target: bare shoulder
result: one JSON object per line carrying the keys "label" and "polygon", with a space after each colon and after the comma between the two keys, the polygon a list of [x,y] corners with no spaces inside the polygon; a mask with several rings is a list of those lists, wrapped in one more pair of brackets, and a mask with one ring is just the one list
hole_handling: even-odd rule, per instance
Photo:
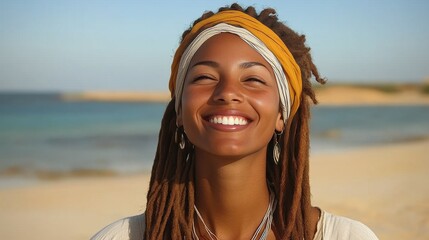
{"label": "bare shoulder", "polygon": [[360,240],[378,240],[378,239],[372,230],[367,226],[361,222],[344,217],[335,215],[327,212],[322,211],[321,216],[320,222],[318,225],[318,230],[314,239],[316,240],[323,239],[337,239]]}
{"label": "bare shoulder", "polygon": [[140,214],[142,215],[138,215],[121,219],[114,222],[108,225],[102,229],[91,238],[91,240],[127,240],[143,239],[144,232],[145,228],[145,214]]}

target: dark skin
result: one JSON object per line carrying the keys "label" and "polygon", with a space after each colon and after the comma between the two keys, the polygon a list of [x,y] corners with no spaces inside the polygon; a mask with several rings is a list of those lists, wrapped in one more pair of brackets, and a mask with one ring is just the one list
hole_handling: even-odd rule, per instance
{"label": "dark skin", "polygon": [[[208,227],[222,240],[233,239],[250,239],[264,216],[269,203],[269,191],[266,180],[266,157],[267,147],[275,131],[282,132],[284,125],[279,106],[279,96],[276,81],[271,67],[261,55],[236,35],[223,33],[211,38],[204,43],[193,57],[186,76],[181,106],[178,116],[178,125],[183,126],[188,137],[195,147],[195,198],[195,203]],[[311,223],[315,233],[319,212],[318,208],[313,208]],[[195,219],[200,238],[208,237],[199,220]],[[271,230],[267,239],[275,239],[275,233]]]}

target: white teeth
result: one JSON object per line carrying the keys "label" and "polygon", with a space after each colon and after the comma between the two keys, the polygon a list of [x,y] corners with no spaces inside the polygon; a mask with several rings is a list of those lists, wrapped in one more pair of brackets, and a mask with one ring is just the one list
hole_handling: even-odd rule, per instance
{"label": "white teeth", "polygon": [[234,119],[231,115],[228,119],[228,125],[234,125]]}
{"label": "white teeth", "polygon": [[212,123],[226,125],[247,125],[247,120],[241,117],[227,116],[217,116],[210,118],[209,122],[210,121]]}

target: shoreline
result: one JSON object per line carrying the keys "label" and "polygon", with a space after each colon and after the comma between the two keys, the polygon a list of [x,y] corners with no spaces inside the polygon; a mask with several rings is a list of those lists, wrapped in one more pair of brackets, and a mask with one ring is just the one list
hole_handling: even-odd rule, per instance
{"label": "shoreline", "polygon": [[[426,152],[429,145],[429,139],[364,147],[337,152],[318,153],[310,155],[310,175],[313,203],[326,211],[359,220],[370,227],[380,239],[426,239],[429,235],[429,204],[429,191],[425,191],[429,182],[429,163]],[[120,218],[144,212],[146,194],[150,177],[150,173],[140,173],[134,175],[120,176],[65,178],[57,180],[44,181],[31,185],[0,189],[0,222],[5,228],[0,233],[0,239],[87,239],[97,231],[108,224]],[[27,226],[32,229],[31,233],[22,230],[22,226]],[[80,223],[77,228],[70,229],[76,222]]]}
{"label": "shoreline", "polygon": [[[125,177],[150,174],[152,168],[143,169],[130,172],[126,172],[108,168],[76,168],[67,170],[47,169],[26,169],[25,167],[18,165],[14,165],[0,170],[0,189],[14,187],[14,183],[16,180],[18,186],[23,186],[27,185],[19,183],[29,183],[33,186],[35,182],[40,184],[58,181],[78,179],[84,179],[97,178],[104,179],[108,178]],[[369,145],[354,145],[318,150],[314,150],[314,148],[310,148],[310,152],[311,156],[315,156],[332,153],[341,153],[375,147],[380,147],[381,148],[393,145],[401,145],[425,142],[429,142],[429,135],[422,136],[405,138],[388,141],[376,142]],[[10,186],[5,182],[11,182]]]}

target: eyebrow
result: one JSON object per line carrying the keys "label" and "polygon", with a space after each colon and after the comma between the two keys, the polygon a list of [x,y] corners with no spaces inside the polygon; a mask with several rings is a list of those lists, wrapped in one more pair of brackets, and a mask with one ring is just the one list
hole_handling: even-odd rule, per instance
{"label": "eyebrow", "polygon": [[261,66],[265,68],[267,67],[261,63],[257,62],[245,62],[240,64],[240,68],[246,69],[254,66]]}
{"label": "eyebrow", "polygon": [[[215,68],[219,68],[219,63],[212,61],[200,61],[191,66],[191,68],[192,68],[196,66],[201,65],[209,66]],[[266,66],[261,63],[257,62],[245,62],[240,64],[240,68],[245,69],[255,66],[261,66],[265,68],[267,68]]]}
{"label": "eyebrow", "polygon": [[199,62],[198,62],[191,66],[191,68],[192,68],[199,65],[203,65],[212,67],[217,68],[219,67],[219,64],[217,62],[211,61],[201,61]]}

